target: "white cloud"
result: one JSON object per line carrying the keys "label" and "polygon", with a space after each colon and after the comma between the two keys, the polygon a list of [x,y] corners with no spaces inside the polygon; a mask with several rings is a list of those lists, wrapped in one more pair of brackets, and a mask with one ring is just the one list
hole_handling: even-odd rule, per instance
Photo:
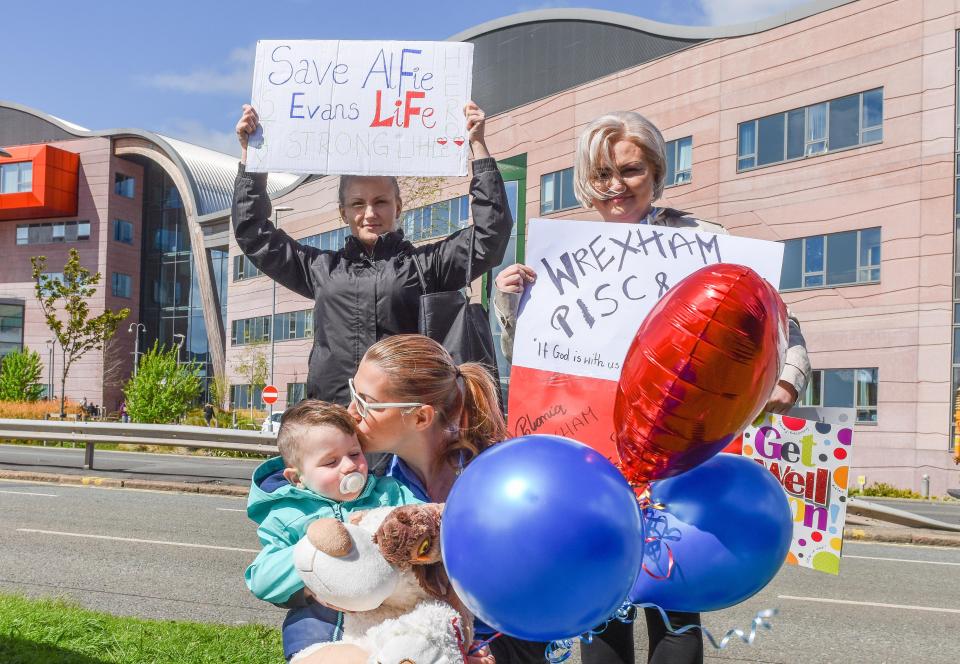
{"label": "white cloud", "polygon": [[225,131],[208,128],[198,121],[190,119],[174,119],[169,122],[159,133],[187,142],[239,157],[240,149],[235,133],[229,130]]}
{"label": "white cloud", "polygon": [[699,0],[701,6],[708,23],[712,25],[729,25],[759,20],[786,11],[811,0]]}
{"label": "white cloud", "polygon": [[148,86],[162,89],[188,93],[211,94],[249,94],[252,78],[255,46],[236,48],[227,54],[225,62],[218,67],[197,69],[186,73],[172,73],[168,72],[139,76],[139,81]]}

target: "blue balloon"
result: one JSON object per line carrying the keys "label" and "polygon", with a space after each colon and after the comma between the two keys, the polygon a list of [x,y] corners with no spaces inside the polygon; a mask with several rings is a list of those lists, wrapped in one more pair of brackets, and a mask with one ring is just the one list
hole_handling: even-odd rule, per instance
{"label": "blue balloon", "polygon": [[770,472],[754,461],[730,454],[719,454],[691,470],[675,477],[653,483],[651,487],[651,503],[664,505],[663,511],[647,507],[645,511],[646,539],[644,563],[631,593],[631,601],[655,603],[667,610],[694,612],[719,610],[739,603],[754,595],[771,581],[785,561],[792,539],[792,516],[784,490]]}
{"label": "blue balloon", "polygon": [[610,618],[626,599],[642,560],[642,523],[635,494],[619,471],[603,456],[586,445],[558,436],[529,435],[493,446],[473,461],[456,481],[446,503],[441,524],[441,546],[446,570],[458,595],[479,618],[501,632],[527,640],[546,641],[579,635]]}

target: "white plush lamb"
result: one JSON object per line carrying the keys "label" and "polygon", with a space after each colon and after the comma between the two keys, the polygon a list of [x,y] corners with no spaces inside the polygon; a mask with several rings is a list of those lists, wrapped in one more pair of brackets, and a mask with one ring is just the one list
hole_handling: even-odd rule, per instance
{"label": "white plush lamb", "polygon": [[442,505],[427,504],[392,508],[379,508],[362,514],[357,523],[342,523],[334,519],[321,519],[308,526],[307,534],[294,548],[294,563],[305,583],[319,601],[344,610],[343,642],[355,644],[368,652],[370,664],[460,664],[472,639],[472,617],[451,589],[441,562],[439,528]]}

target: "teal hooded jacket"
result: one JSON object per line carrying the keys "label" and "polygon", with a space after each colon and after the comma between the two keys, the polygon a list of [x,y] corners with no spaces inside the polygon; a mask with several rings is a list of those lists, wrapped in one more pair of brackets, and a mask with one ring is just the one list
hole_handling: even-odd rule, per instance
{"label": "teal hooded jacket", "polygon": [[261,464],[254,472],[248,499],[247,514],[258,526],[257,533],[263,548],[245,572],[245,583],[256,597],[275,604],[283,604],[304,585],[293,565],[293,546],[304,536],[307,526],[318,518],[334,518],[344,522],[351,513],[386,506],[398,506],[423,502],[393,478],[368,476],[366,485],[357,499],[347,502],[341,502],[321,496],[308,489],[301,489],[289,483],[282,475],[285,466],[281,457],[274,457]]}

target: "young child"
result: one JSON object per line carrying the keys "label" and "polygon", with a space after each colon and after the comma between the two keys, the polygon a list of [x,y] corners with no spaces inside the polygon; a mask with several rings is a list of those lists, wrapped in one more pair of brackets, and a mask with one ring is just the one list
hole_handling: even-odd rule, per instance
{"label": "young child", "polygon": [[351,513],[386,506],[397,506],[421,502],[405,487],[392,478],[368,476],[368,468],[358,440],[355,421],[343,407],[318,400],[305,400],[284,413],[277,439],[280,456],[268,460],[255,469],[248,499],[247,515],[258,524],[258,536],[264,547],[245,573],[245,580],[252,593],[260,599],[291,608],[282,627],[284,654],[288,661],[297,655],[305,656],[314,644],[340,639],[341,618],[338,613],[304,596],[304,585],[293,565],[293,547],[305,534],[307,526],[317,518],[333,517],[345,522]]}

